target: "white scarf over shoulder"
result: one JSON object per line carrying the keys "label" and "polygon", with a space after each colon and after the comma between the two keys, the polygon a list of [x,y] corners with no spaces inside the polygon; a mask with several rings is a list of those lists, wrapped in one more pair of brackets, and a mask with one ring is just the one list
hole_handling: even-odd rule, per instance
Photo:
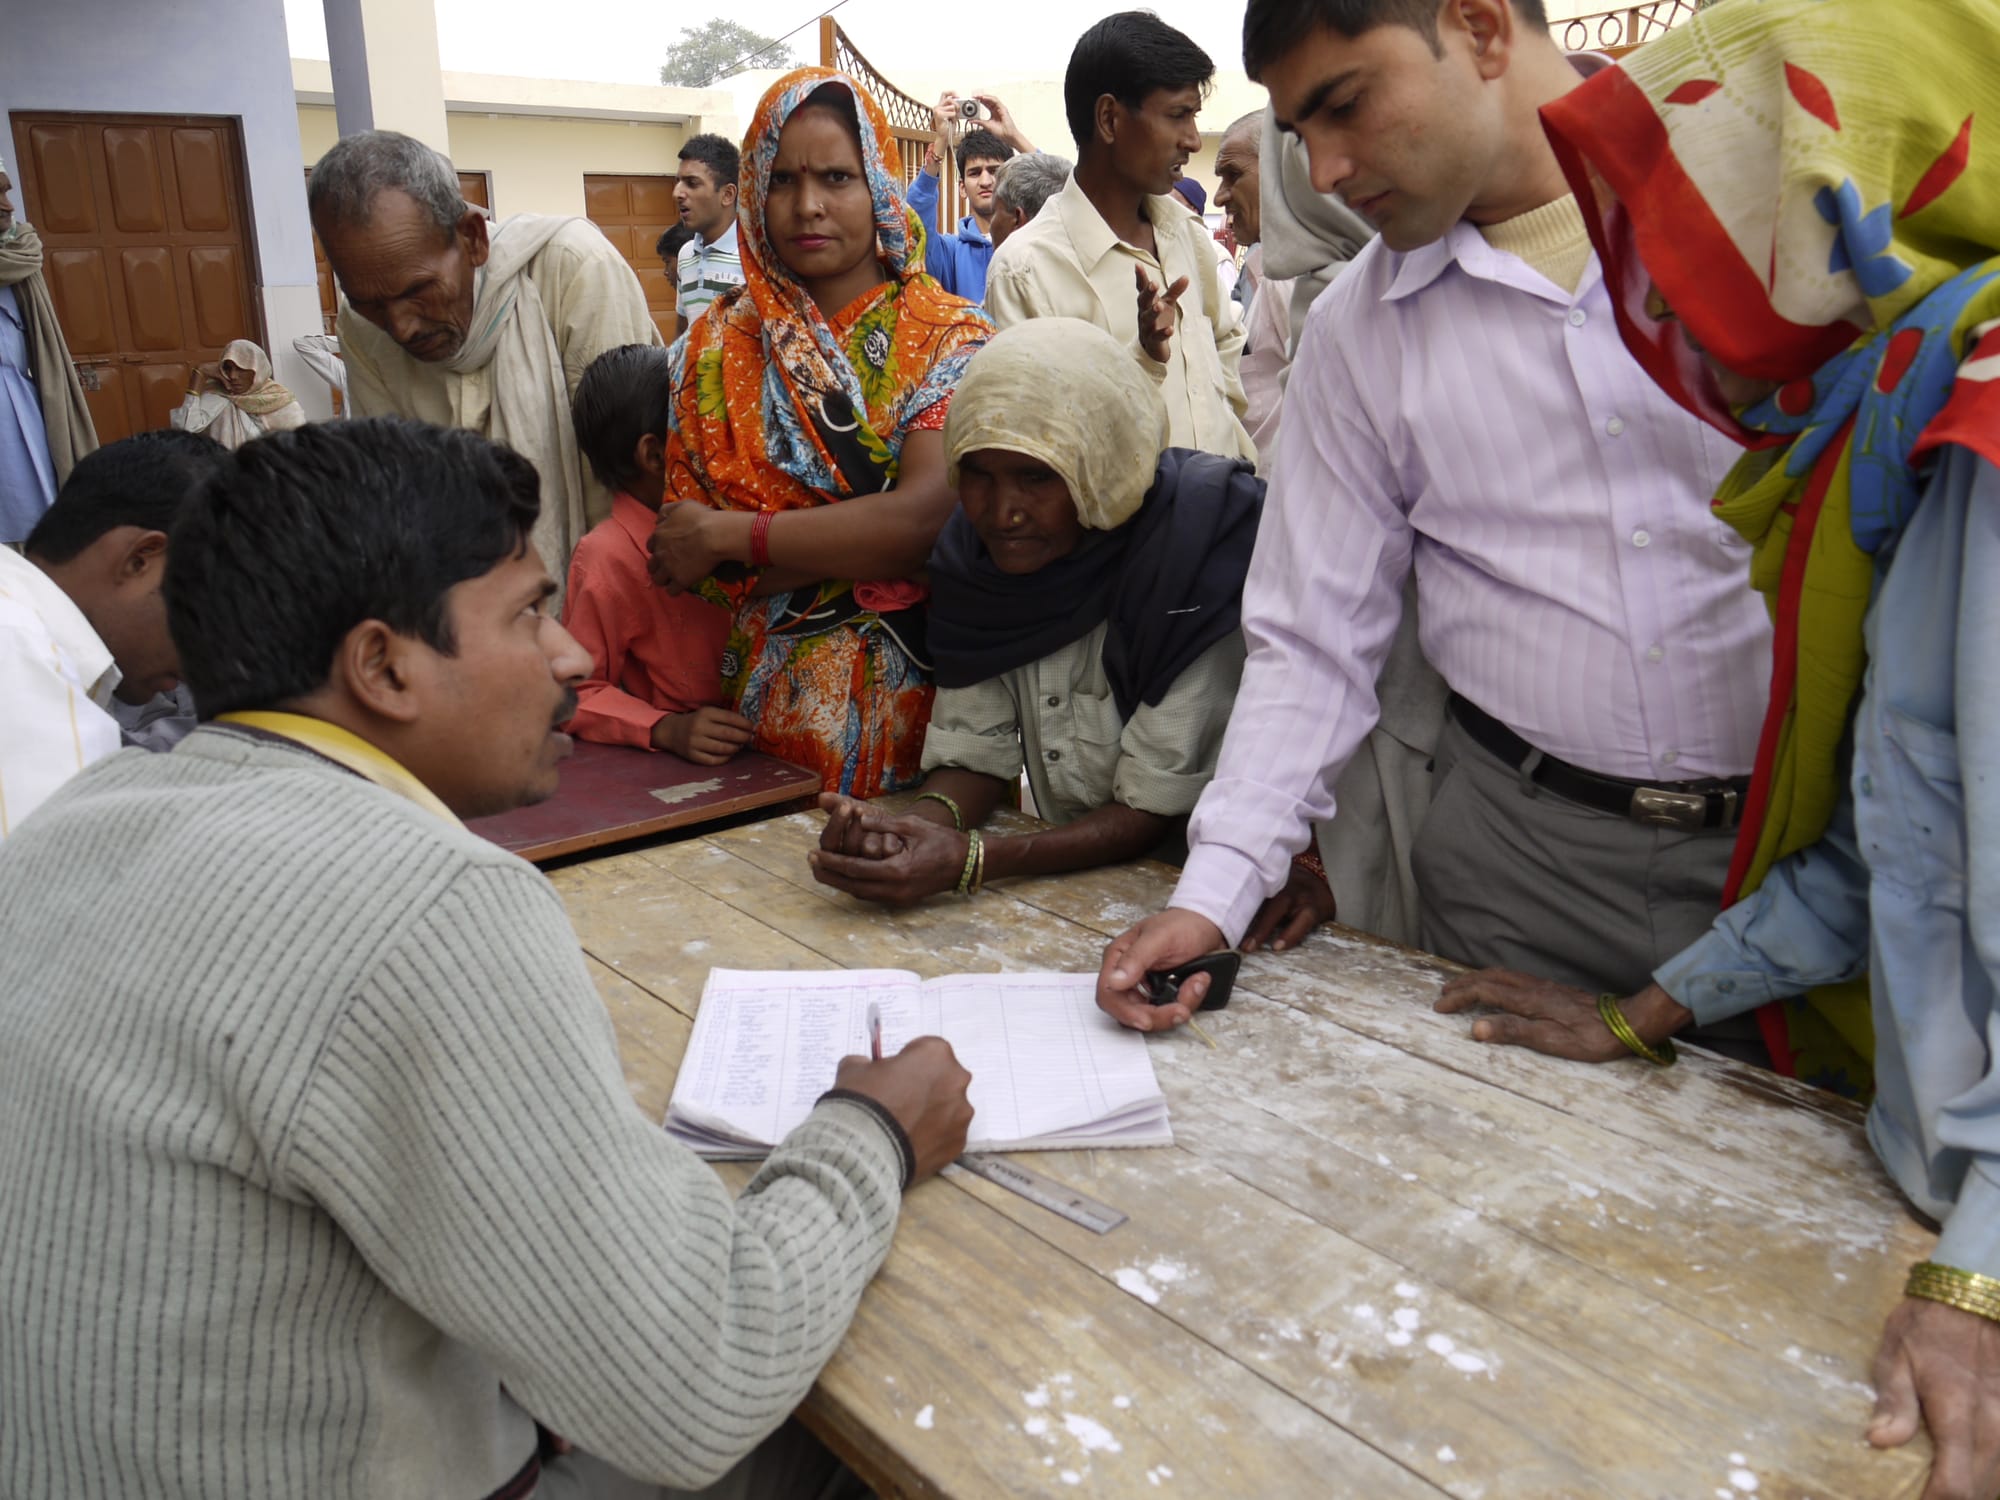
{"label": "white scarf over shoulder", "polygon": [[541,478],[542,509],[533,533],[536,546],[555,579],[565,578],[570,553],[587,528],[580,462],[570,416],[562,357],[533,279],[525,273],[529,263],[571,219],[563,216],[519,215],[490,226],[489,259],[476,273],[474,311],[465,344],[443,367],[461,376],[450,392],[455,425],[481,431],[533,461]]}

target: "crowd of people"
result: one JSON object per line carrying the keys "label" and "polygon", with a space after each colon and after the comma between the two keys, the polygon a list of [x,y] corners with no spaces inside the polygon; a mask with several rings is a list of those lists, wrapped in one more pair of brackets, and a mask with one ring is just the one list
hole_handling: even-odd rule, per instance
{"label": "crowd of people", "polygon": [[[810,869],[826,886],[893,907],[1152,854],[1181,867],[1172,900],[1107,946],[1097,1002],[1141,1032],[1187,1023],[1208,977],[1156,1005],[1148,977],[1228,946],[1289,950],[1333,918],[1464,964],[1437,1002],[1481,1040],[1593,1063],[1670,1066],[1676,1037],[1863,1099],[1880,1163],[1939,1240],[1882,1331],[1872,1443],[1933,1438],[1932,1500],[2000,1490],[2000,1089],[1991,782],[2000,501],[2000,187],[1981,144],[2000,0],[1925,0],[1918,28],[1863,0],[1724,0],[1619,63],[1558,48],[1538,0],[1248,0],[1242,62],[1270,102],[1213,136],[1220,253],[1191,163],[1214,62],[1150,12],[1111,14],[1077,40],[1063,88],[1075,162],[1036,149],[998,96],[944,94],[922,160],[906,165],[878,100],[838,70],[799,68],[767,90],[741,143],[699,134],[682,146],[670,237],[679,336],[663,341],[628,264],[588,222],[471,209],[439,154],[391,131],[347,136],[312,171],[309,209],[337,280],[350,421],[309,424],[252,343],[197,372],[174,429],[97,448],[40,279],[40,244],[0,198],[0,542],[0,845],[0,1423],[7,1494],[848,1495],[856,1481],[790,1420],[888,1249],[902,1194],[957,1155],[970,1114],[964,1073],[941,1040],[857,1060],[737,1198],[635,1110],[562,905],[542,877],[461,823],[552,794],[565,733],[717,765],[752,747],[818,771],[826,820]],[[1046,831],[992,827],[1025,793]],[[948,159],[967,212],[938,224]],[[1920,63],[1921,89],[1890,83],[1884,55]]]}

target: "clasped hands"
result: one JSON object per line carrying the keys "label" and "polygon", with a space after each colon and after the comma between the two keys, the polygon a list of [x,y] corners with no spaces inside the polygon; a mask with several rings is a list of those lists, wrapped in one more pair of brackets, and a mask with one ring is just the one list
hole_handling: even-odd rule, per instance
{"label": "clasped hands", "polygon": [[859,898],[894,907],[911,906],[932,895],[956,889],[964,872],[969,848],[968,834],[918,815],[890,813],[838,794],[822,793],[817,805],[829,815],[817,849],[808,854],[809,865],[817,881]]}

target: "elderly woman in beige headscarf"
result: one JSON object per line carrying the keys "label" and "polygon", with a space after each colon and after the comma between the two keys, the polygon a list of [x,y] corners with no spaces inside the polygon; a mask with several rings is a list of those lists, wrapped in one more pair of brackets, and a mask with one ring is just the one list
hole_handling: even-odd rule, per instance
{"label": "elderly woman in beige headscarf", "polygon": [[184,431],[202,432],[231,450],[267,432],[304,426],[309,419],[288,388],[275,380],[269,356],[253,341],[239,339],[228,344],[218,362],[194,368],[187,398],[172,417],[172,425]]}
{"label": "elderly woman in beige headscarf", "polygon": [[[986,879],[1076,870],[1181,849],[1185,820],[1212,774],[1244,660],[1239,607],[1265,490],[1247,462],[1165,446],[1168,420],[1159,389],[1124,344],[1090,323],[1052,317],[1027,321],[997,336],[969,362],[944,429],[948,475],[961,500],[930,558],[929,642],[938,688],[922,759],[927,778],[911,812],[897,817],[838,796],[821,797],[831,817],[812,861],[818,880],[864,898],[901,906],[947,890],[974,895]],[[1025,770],[1035,810],[1057,828],[1025,835],[985,837],[980,826],[1013,792]]]}

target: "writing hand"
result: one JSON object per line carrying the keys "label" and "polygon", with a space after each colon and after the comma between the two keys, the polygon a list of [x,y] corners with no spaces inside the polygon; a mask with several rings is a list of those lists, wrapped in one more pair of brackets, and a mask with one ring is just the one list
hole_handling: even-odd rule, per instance
{"label": "writing hand", "polygon": [[962,1153],[974,1112],[967,1093],[971,1077],[943,1038],[933,1036],[917,1038],[892,1057],[876,1060],[851,1055],[838,1065],[834,1086],[862,1094],[885,1106],[908,1134],[915,1158],[912,1185],[934,1175]]}
{"label": "writing hand", "polygon": [[1934,1451],[1931,1473],[1921,1500],[1988,1500],[2000,1491],[2000,1323],[1934,1301],[1906,1298],[1890,1313],[1872,1371],[1879,1398],[1866,1435],[1875,1447],[1899,1447],[1914,1436],[1920,1425],[1929,1427]]}
{"label": "writing hand", "polygon": [[[1469,1034],[1477,1041],[1525,1047],[1549,1055],[1597,1064],[1632,1055],[1610,1031],[1598,1011],[1595,993],[1511,971],[1490,968],[1449,980],[1433,1009],[1450,1015],[1484,1004],[1504,1013],[1476,1018]],[[1622,1003],[1628,1021],[1640,1039],[1654,1046],[1688,1024],[1694,1016],[1654,984]]]}
{"label": "writing hand", "polygon": [[1147,275],[1143,267],[1134,266],[1137,291],[1139,340],[1147,356],[1156,363],[1163,364],[1168,360],[1176,319],[1178,301],[1189,285],[1188,277],[1180,277],[1162,294]]}
{"label": "writing hand", "polygon": [[1275,953],[1302,943],[1315,927],[1333,920],[1336,914],[1335,898],[1326,880],[1311,871],[1294,864],[1283,889],[1263,903],[1245,935],[1240,950],[1246,954],[1254,953],[1267,939]]}
{"label": "writing hand", "polygon": [[1208,919],[1186,909],[1170,908],[1138,923],[1108,944],[1097,982],[1096,998],[1099,1007],[1125,1026],[1142,1031],[1164,1031],[1188,1021],[1207,994],[1211,978],[1200,973],[1183,982],[1173,1002],[1154,1006],[1143,990],[1147,972],[1177,967],[1224,946],[1221,931]]}

